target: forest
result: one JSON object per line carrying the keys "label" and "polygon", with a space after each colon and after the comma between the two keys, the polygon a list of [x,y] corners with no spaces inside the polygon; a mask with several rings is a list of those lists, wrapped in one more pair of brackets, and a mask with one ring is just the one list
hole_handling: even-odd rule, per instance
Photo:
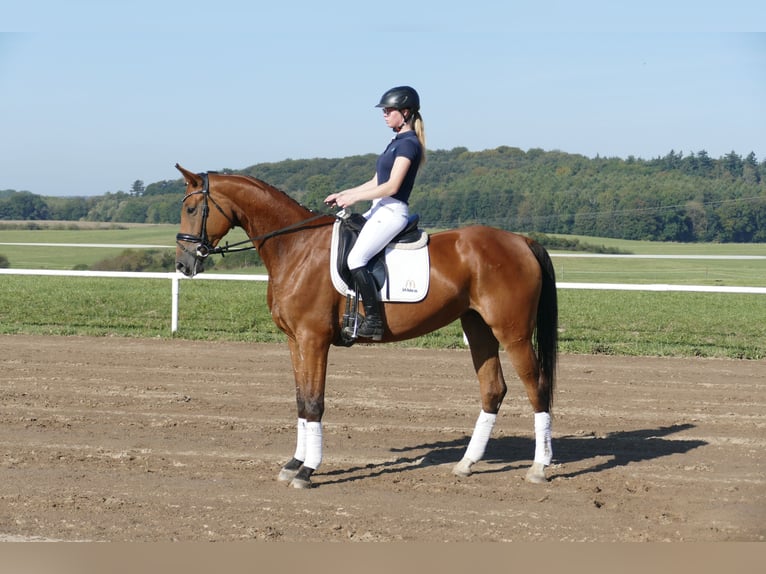
{"label": "forest", "polygon": [[[412,193],[410,211],[420,215],[422,226],[434,230],[478,223],[526,233],[572,234],[627,239],[687,242],[766,242],[766,160],[759,162],[753,152],[744,157],[733,151],[715,160],[704,151],[686,154],[674,151],[653,159],[588,157],[563,152],[502,146],[491,150],[471,151],[465,148],[430,150]],[[26,191],[0,190],[0,220],[51,220],[156,223],[178,223],[184,186],[181,179],[149,183],[136,180],[129,190],[88,197],[46,197]],[[357,185],[374,175],[375,153],[334,159],[316,158],[256,164],[239,170],[226,169],[221,172],[251,175],[274,185],[311,209],[326,211],[321,200],[331,192]]]}

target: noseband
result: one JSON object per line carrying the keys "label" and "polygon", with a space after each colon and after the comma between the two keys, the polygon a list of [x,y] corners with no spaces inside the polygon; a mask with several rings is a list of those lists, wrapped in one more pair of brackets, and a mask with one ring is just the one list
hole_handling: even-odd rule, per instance
{"label": "noseband", "polygon": [[[202,178],[203,186],[201,190],[191,192],[185,195],[182,201],[182,205],[189,197],[200,194],[203,196],[202,209],[201,229],[199,235],[195,235],[182,233],[178,233],[176,237],[177,244],[186,252],[195,256],[200,259],[204,259],[210,254],[218,252],[217,248],[212,245],[207,234],[207,221],[209,213],[209,202],[211,202],[226,219],[230,223],[231,227],[235,227],[235,221],[228,215],[223,210],[217,202],[210,196],[209,185],[209,177],[208,173],[197,174]],[[188,250],[181,242],[196,244],[196,248],[194,253]]]}

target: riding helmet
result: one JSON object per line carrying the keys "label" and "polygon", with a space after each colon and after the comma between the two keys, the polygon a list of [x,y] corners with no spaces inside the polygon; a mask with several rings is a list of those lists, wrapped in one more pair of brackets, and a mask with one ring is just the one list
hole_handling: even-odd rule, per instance
{"label": "riding helmet", "polygon": [[398,110],[406,109],[410,109],[414,112],[418,112],[420,105],[419,96],[414,88],[407,86],[398,86],[390,89],[384,93],[376,107],[381,108],[394,108]]}

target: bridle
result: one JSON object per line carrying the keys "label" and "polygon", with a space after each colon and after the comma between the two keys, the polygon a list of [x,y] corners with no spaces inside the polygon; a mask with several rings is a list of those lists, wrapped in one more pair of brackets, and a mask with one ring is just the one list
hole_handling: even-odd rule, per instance
{"label": "bridle", "polygon": [[[256,249],[255,242],[260,242],[260,246],[269,238],[297,230],[309,223],[325,216],[324,214],[318,214],[307,219],[277,230],[232,244],[227,243],[223,246],[213,246],[207,234],[207,221],[209,214],[209,203],[213,204],[229,223],[231,229],[237,225],[237,220],[233,216],[229,216],[210,194],[209,181],[209,173],[199,173],[203,183],[201,190],[192,191],[184,196],[181,202],[182,204],[190,197],[201,194],[203,198],[202,206],[201,229],[199,235],[195,235],[183,233],[178,233],[176,237],[176,243],[183,251],[200,259],[204,259],[213,254],[222,254]],[[193,253],[183,243],[197,244]],[[238,247],[247,243],[247,247]]]}
{"label": "bridle", "polygon": [[[178,233],[176,237],[176,241],[183,251],[202,259],[213,253],[219,252],[219,248],[214,247],[210,242],[206,229],[209,212],[209,202],[211,202],[226,219],[230,223],[231,227],[235,227],[235,220],[224,212],[220,205],[210,196],[209,183],[209,173],[202,173],[198,174],[202,179],[203,185],[201,190],[194,191],[186,194],[182,200],[182,205],[190,197],[200,194],[203,196],[202,208],[201,229],[199,235],[195,235],[183,233]],[[196,248],[194,253],[188,250],[181,242],[196,244]]]}

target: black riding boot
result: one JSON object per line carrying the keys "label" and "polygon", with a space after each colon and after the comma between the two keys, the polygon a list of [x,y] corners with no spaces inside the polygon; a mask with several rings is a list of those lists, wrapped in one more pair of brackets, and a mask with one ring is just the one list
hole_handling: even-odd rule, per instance
{"label": "black riding boot", "polygon": [[[378,290],[372,275],[366,267],[363,267],[351,270],[351,273],[362,299],[365,316],[357,330],[357,337],[369,338],[375,341],[381,341],[383,334],[383,327]],[[346,334],[354,336],[352,332]]]}

